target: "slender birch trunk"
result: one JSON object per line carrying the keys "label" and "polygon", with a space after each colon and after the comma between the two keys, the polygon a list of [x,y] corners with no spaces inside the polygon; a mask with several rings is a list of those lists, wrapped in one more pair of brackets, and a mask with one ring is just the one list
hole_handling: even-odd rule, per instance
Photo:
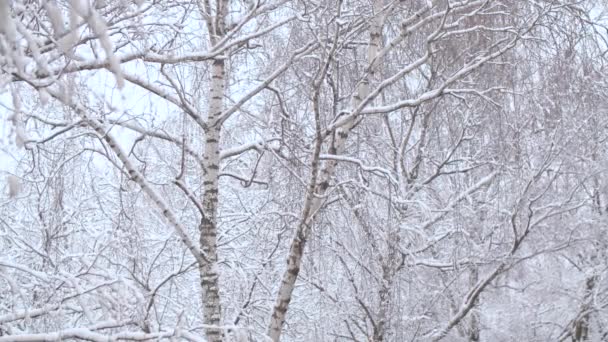
{"label": "slender birch trunk", "polygon": [[[200,227],[200,248],[207,256],[206,262],[199,263],[199,268],[204,319],[204,323],[211,326],[222,326],[222,309],[220,293],[217,242],[217,236],[218,232],[217,221],[219,186],[220,150],[220,143],[222,123],[221,118],[225,88],[225,62],[222,55],[212,60],[210,85],[208,101],[207,130],[205,134],[205,144],[203,162],[204,166],[202,203],[204,215],[201,220]],[[228,0],[218,0],[215,5],[215,16],[209,15],[211,11],[210,5],[207,1],[203,9],[207,15],[207,26],[209,33],[209,42],[212,47],[225,35],[225,18],[228,8]],[[224,340],[224,335],[222,329],[206,328],[206,337],[208,342],[220,342]]]}
{"label": "slender birch trunk", "polygon": [[377,315],[375,320],[376,322],[373,333],[374,342],[381,342],[385,341],[386,328],[388,321],[388,313],[390,302],[390,290],[392,286],[393,270],[389,264],[392,260],[385,260],[385,262],[382,266],[382,277],[378,293],[379,297],[379,302]]}
{"label": "slender birch trunk", "polygon": [[[204,194],[202,200],[204,216],[201,220],[200,229],[200,248],[208,257],[208,262],[199,264],[204,320],[205,324],[219,326],[222,322],[222,312],[219,288],[219,283],[217,243],[217,223],[219,162],[219,146],[221,129],[218,120],[223,108],[224,80],[224,60],[213,60],[209,105],[209,128],[206,133],[204,157],[205,173],[203,177]],[[206,329],[206,336],[209,342],[222,341],[222,331],[218,329]]]}
{"label": "slender birch trunk", "polygon": [[[337,160],[327,160],[319,172],[319,153],[321,142],[318,135],[316,145],[315,154],[313,158],[312,167],[311,183],[307,192],[301,218],[291,244],[287,260],[287,268],[284,272],[272,313],[268,331],[268,335],[272,341],[276,342],[280,341],[283,326],[301,266],[305,245],[313,227],[315,215],[321,208],[324,201],[323,196],[327,190],[337,165]],[[374,76],[375,66],[379,63],[375,60],[382,42],[382,18],[380,14],[382,7],[382,0],[375,0],[373,6],[375,15],[370,30],[370,40],[368,48],[369,75],[360,82],[354,95],[352,107],[356,108],[369,93],[369,81]],[[356,124],[356,118],[353,118],[334,131],[328,153],[335,155],[339,155],[343,153],[349,133]]]}
{"label": "slender birch trunk", "polygon": [[390,323],[391,295],[391,291],[393,287],[395,278],[403,266],[398,247],[400,240],[398,232],[391,227],[388,228],[392,230],[388,233],[387,246],[388,250],[385,256],[380,258],[382,270],[382,277],[380,281],[378,293],[379,299],[378,311],[375,320],[376,322],[374,330],[374,341],[381,342],[387,340],[387,327]]}

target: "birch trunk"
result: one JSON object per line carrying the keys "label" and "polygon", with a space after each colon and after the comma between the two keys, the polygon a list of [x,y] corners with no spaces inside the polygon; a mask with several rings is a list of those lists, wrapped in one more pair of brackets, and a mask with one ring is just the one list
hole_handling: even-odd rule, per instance
{"label": "birch trunk", "polygon": [[[313,227],[315,215],[321,208],[324,201],[323,197],[327,190],[337,165],[337,160],[326,160],[320,172],[318,179],[316,175],[319,163],[319,147],[322,143],[317,136],[317,146],[312,164],[312,181],[306,195],[300,222],[296,228],[295,235],[291,243],[287,261],[287,268],[284,272],[272,313],[268,330],[268,335],[272,341],[276,342],[280,341],[283,326],[301,266],[305,245]],[[370,30],[370,38],[368,49],[369,74],[359,84],[353,99],[352,109],[356,108],[369,93],[369,81],[374,76],[375,66],[379,63],[375,60],[382,42],[382,18],[380,14],[382,7],[382,0],[375,0],[373,6],[375,15]],[[342,155],[350,132],[357,122],[355,116],[334,131],[328,153],[332,155]]]}
{"label": "birch trunk", "polygon": [[386,264],[391,262],[391,260],[384,260],[387,262],[382,265],[382,277],[380,285],[380,290],[378,291],[379,297],[379,307],[373,333],[374,342],[381,342],[385,341],[386,328],[388,321],[388,314],[390,302],[390,289],[392,285],[393,271],[390,265]]}
{"label": "birch trunk", "polygon": [[380,258],[382,270],[382,277],[380,281],[378,294],[379,300],[379,305],[377,314],[375,319],[376,323],[374,329],[374,341],[380,342],[391,339],[387,336],[387,327],[390,323],[391,295],[391,291],[393,287],[396,276],[403,266],[398,247],[400,240],[398,231],[392,227],[388,228],[392,230],[388,234],[387,244],[388,251],[385,257]]}
{"label": "birch trunk", "polygon": [[[201,220],[199,241],[201,250],[208,256],[205,262],[199,263],[199,269],[201,286],[204,324],[218,327],[222,325],[222,308],[219,287],[219,276],[217,241],[218,228],[217,221],[219,187],[220,149],[220,143],[222,123],[221,118],[225,88],[225,62],[222,55],[212,60],[210,87],[208,102],[207,130],[205,134],[205,144],[203,162],[204,166],[202,206],[204,215]],[[228,8],[228,0],[218,0],[215,4],[215,16],[207,16],[207,26],[209,33],[209,44],[214,47],[221,39],[225,33],[225,18]],[[221,328],[208,328],[205,333],[208,342],[220,342],[224,340],[224,335]],[[210,14],[210,5],[207,1],[202,10]]]}
{"label": "birch trunk", "polygon": [[[201,284],[204,319],[205,324],[216,326],[222,325],[222,313],[219,289],[219,283],[217,243],[217,213],[219,189],[218,188],[219,166],[220,161],[219,146],[221,126],[218,122],[223,106],[225,64],[223,60],[213,60],[210,97],[209,102],[209,128],[206,133],[204,158],[205,172],[203,179],[204,194],[202,200],[204,216],[201,220],[200,229],[200,248],[208,257],[208,261],[199,264],[199,268]],[[206,329],[206,335],[208,342],[217,342],[223,339],[221,329]]]}

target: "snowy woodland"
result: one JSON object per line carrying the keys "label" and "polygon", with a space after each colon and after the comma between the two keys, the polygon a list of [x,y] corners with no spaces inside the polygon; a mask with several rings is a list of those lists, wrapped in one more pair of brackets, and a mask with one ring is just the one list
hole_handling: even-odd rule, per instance
{"label": "snowy woodland", "polygon": [[597,0],[0,0],[0,342],[37,341],[182,341],[199,342],[358,341],[362,342],[441,341],[608,341],[608,1]]}

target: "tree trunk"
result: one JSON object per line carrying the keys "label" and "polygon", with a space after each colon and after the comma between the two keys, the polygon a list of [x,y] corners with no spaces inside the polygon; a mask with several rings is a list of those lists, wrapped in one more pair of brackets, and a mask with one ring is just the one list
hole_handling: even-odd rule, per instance
{"label": "tree trunk", "polygon": [[[200,227],[200,248],[207,256],[205,262],[199,263],[199,270],[201,286],[204,323],[211,326],[222,326],[222,307],[219,289],[219,272],[217,242],[218,227],[217,220],[219,185],[220,151],[220,143],[222,124],[221,116],[223,109],[223,101],[225,90],[225,64],[223,56],[212,60],[210,87],[208,102],[207,129],[205,133],[205,143],[203,163],[204,167],[203,186],[204,192],[202,200],[203,212]],[[225,33],[225,19],[228,9],[228,0],[220,0],[215,3],[215,15],[211,15],[213,11],[209,2],[202,2],[201,11],[206,20],[209,33],[209,45],[214,46],[221,40]],[[224,340],[223,329],[211,327],[205,330],[206,337],[208,342],[220,342]]]}
{"label": "tree trunk", "polygon": [[[202,301],[204,312],[204,320],[205,324],[217,326],[221,325],[222,314],[219,285],[217,242],[217,221],[219,164],[220,160],[219,156],[220,128],[219,120],[223,107],[225,65],[223,60],[213,60],[212,69],[211,88],[209,102],[208,130],[206,134],[204,159],[205,171],[203,182],[204,192],[202,202],[205,216],[201,219],[200,232],[200,242],[201,250],[208,256],[208,261],[199,265],[202,294]],[[206,329],[206,335],[209,342],[222,341],[222,329]]]}
{"label": "tree trunk", "polygon": [[[479,313],[474,312],[469,316],[471,316],[469,330],[468,335],[469,333],[469,342],[480,342],[480,330]],[[479,280],[479,275],[477,267],[474,264],[470,272],[469,282],[473,287]],[[478,302],[479,300],[475,301]]]}
{"label": "tree trunk", "polygon": [[579,342],[588,341],[589,339],[590,312],[592,299],[596,278],[595,276],[590,276],[592,277],[587,278],[586,283],[584,301],[581,310],[581,315],[579,319],[575,321],[574,326],[574,331],[572,337],[572,342]]}
{"label": "tree trunk", "polygon": [[[323,198],[328,188],[337,164],[337,160],[327,160],[321,170],[318,181],[316,176],[318,168],[320,147],[322,143],[318,135],[316,153],[313,162],[311,183],[307,192],[300,222],[296,228],[296,232],[291,244],[287,260],[287,268],[284,272],[272,313],[268,331],[268,335],[272,341],[276,342],[280,341],[282,329],[298,275],[300,271],[305,245],[313,226],[315,215],[321,208],[324,202]],[[383,4],[382,0],[375,0],[373,4],[375,16],[370,29],[370,39],[368,50],[369,73],[359,84],[353,99],[352,109],[356,108],[369,93],[369,83],[374,75],[375,67],[379,62],[375,60],[382,42],[382,18],[380,14]],[[356,123],[356,117],[353,117],[334,131],[328,153],[334,155],[339,155],[343,153],[349,133]]]}

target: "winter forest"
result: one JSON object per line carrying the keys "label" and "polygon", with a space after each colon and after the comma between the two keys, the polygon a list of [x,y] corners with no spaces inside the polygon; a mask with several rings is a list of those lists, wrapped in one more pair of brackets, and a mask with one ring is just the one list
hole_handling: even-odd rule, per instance
{"label": "winter forest", "polygon": [[434,341],[608,341],[608,1],[597,0],[0,0],[0,342],[37,341],[174,341],[207,342],[350,341],[369,342]]}

